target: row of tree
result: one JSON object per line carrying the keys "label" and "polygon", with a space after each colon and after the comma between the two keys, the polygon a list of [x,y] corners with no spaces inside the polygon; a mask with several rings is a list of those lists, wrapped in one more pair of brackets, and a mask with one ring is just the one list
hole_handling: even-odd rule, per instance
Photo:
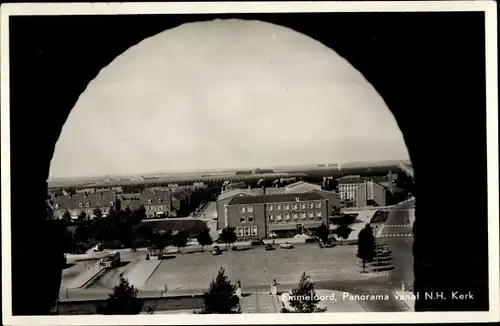
{"label": "row of tree", "polygon": [[[216,276],[210,283],[208,290],[203,295],[205,306],[204,308],[194,312],[200,314],[233,314],[242,313],[241,309],[240,300],[236,292],[239,284],[233,284],[225,274],[225,270],[221,267]],[[138,314],[143,310],[145,299],[139,296],[139,290],[130,284],[126,278],[120,275],[120,281],[118,285],[114,287],[113,291],[108,297],[106,302],[98,308],[98,313],[106,315],[131,315]],[[304,272],[301,277],[297,287],[292,290],[289,303],[289,307],[283,307],[280,312],[287,313],[302,313],[323,312],[327,309],[318,307],[320,300],[316,295],[315,286],[310,277]],[[154,313],[155,307],[150,305],[147,313]],[[167,291],[167,285],[162,292],[162,297]]]}

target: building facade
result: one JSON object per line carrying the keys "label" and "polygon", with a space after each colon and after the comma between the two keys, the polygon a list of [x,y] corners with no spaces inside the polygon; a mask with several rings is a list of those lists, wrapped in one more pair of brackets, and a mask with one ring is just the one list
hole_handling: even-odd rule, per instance
{"label": "building facade", "polygon": [[106,216],[111,208],[115,208],[117,201],[117,196],[115,192],[111,191],[104,192],[86,193],[79,194],[58,196],[54,198],[53,213],[55,218],[61,219],[66,212],[70,213],[72,219],[77,219],[83,211],[87,218],[91,219],[95,217],[94,212],[95,209],[99,208],[103,216]]}
{"label": "building facade", "polygon": [[257,196],[239,196],[235,197],[227,204],[225,208],[227,215],[227,226],[235,228],[238,239],[243,240],[249,239],[268,238],[274,236],[286,236],[315,230],[322,224],[328,226],[327,201],[324,197],[314,192],[294,194],[259,195]]}
{"label": "building facade", "polygon": [[[363,203],[359,196],[364,194],[366,188],[360,189],[358,191],[358,187],[365,185],[367,183],[375,184],[378,186],[368,186],[369,191],[374,187],[379,188],[380,186],[386,189],[386,187],[391,187],[393,183],[393,180],[386,176],[377,176],[368,178],[359,176],[347,176],[338,179],[338,191],[341,201],[351,201],[355,202],[355,205],[359,207],[367,205],[358,206]],[[374,196],[369,195],[368,200]],[[378,196],[378,202],[380,199]]]}
{"label": "building facade", "polygon": [[355,197],[354,201],[356,207],[377,206],[386,206],[387,198],[387,192],[386,188],[382,185],[371,181],[366,181],[355,189]]}

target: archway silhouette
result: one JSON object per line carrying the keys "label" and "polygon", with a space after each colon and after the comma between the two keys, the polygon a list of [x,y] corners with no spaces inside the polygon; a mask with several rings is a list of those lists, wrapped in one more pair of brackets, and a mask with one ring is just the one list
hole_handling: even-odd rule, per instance
{"label": "archway silhouette", "polygon": [[[16,113],[11,114],[11,121],[18,123],[25,120],[27,129],[32,128],[31,132],[39,137],[33,137],[30,143],[26,142],[22,143],[25,149],[38,148],[42,151],[44,158],[40,160],[42,163],[31,171],[26,170],[23,176],[20,170],[25,166],[23,162],[27,159],[36,157],[32,154],[20,154],[19,149],[13,149],[12,161],[12,192],[19,194],[20,192],[19,184],[27,184],[23,181],[29,180],[34,184],[33,197],[38,199],[28,206],[32,215],[37,216],[30,219],[33,223],[29,228],[22,229],[21,225],[27,222],[21,223],[20,217],[23,213],[15,207],[23,207],[23,199],[18,196],[13,196],[12,213],[13,217],[12,230],[13,268],[17,271],[25,269],[36,261],[37,257],[28,257],[24,255],[34,248],[33,243],[44,243],[35,250],[43,250],[54,254],[51,259],[49,256],[45,261],[48,267],[51,261],[56,263],[62,253],[58,253],[57,240],[56,235],[61,233],[52,225],[48,224],[41,219],[45,211],[45,203],[44,199],[47,187],[46,180],[48,176],[49,166],[55,144],[65,120],[69,114],[70,108],[75,104],[75,94],[80,94],[85,87],[89,80],[93,78],[99,70],[113,59],[117,54],[122,52],[132,44],[142,39],[148,35],[141,35],[138,31],[134,34],[131,28],[126,31],[131,34],[120,40],[114,40],[118,45],[111,51],[92,57],[89,50],[86,54],[92,58],[88,60],[88,67],[94,67],[90,70],[85,71],[85,69],[78,71],[81,77],[80,82],[76,85],[65,85],[59,81],[59,91],[67,91],[64,87],[66,86],[71,88],[71,95],[64,99],[65,94],[61,93],[61,97],[55,101],[50,98],[54,93],[43,94],[47,90],[41,81],[43,77],[32,77],[34,80],[25,80],[23,84],[33,86],[37,85],[41,88],[32,90],[34,95],[32,99],[23,99],[18,95],[22,92],[19,87],[22,83],[21,79],[23,75],[21,72],[32,68],[40,73],[48,72],[48,68],[40,67],[34,68],[38,61],[26,55],[12,56],[11,63],[15,68],[11,70],[12,74],[12,81],[11,86],[14,92],[11,101],[11,106],[23,107],[24,104],[32,113],[33,121],[27,121],[21,117]],[[387,102],[388,106],[392,111],[405,137],[405,141],[409,149],[410,158],[413,163],[417,175],[419,187],[430,184],[429,180],[424,174],[418,175],[419,171],[426,171],[426,166],[430,166],[422,158],[422,154],[419,154],[415,132],[417,128],[411,125],[416,121],[420,121],[418,113],[411,111],[414,115],[404,114],[404,108],[405,104],[415,110],[417,106],[424,103],[416,97],[414,102],[409,104],[404,101],[400,98],[394,95],[394,92],[400,91],[404,94],[408,94],[409,91],[404,92],[403,87],[399,82],[392,80],[392,83],[384,83],[380,80],[388,81],[380,76],[384,75],[381,71],[371,67],[375,66],[374,61],[360,55],[357,58],[352,52],[362,53],[362,46],[352,46],[353,50],[349,50],[346,39],[340,41],[337,39],[338,44],[343,44],[343,46],[328,45],[340,52],[345,52],[342,56],[347,58],[358,70],[362,71],[365,76],[372,84],[376,85],[377,90]],[[52,280],[47,280],[44,284],[40,284],[34,280],[25,281],[20,279],[15,279],[16,273],[13,273],[13,289],[16,289],[13,294],[14,314],[33,314],[46,312],[51,301],[59,287],[55,290],[57,282],[57,271],[51,270],[46,270],[41,276],[53,275]],[[60,36],[71,41],[70,26],[75,26],[85,20],[82,16],[70,21],[67,17],[62,17],[58,24],[47,23],[47,25],[32,23],[37,19],[43,19],[34,17],[19,17],[18,21],[13,20],[11,29],[15,30],[17,25],[17,30],[18,36],[22,35],[26,36],[21,43],[20,38],[11,38],[11,47],[13,52],[22,53],[18,48],[35,40],[39,35],[28,29],[20,26],[28,22],[41,28],[45,28],[45,31],[51,31],[47,35],[57,35],[56,29],[62,29],[58,32],[63,34],[67,32],[66,36]],[[420,249],[415,251],[415,258],[418,254],[423,267],[416,266],[416,271],[415,276],[418,280],[418,272],[422,277],[420,286],[427,288],[429,287],[439,288],[439,285],[434,284],[430,285],[426,275],[446,262],[450,263],[450,260],[443,259],[445,250],[449,245],[444,246],[444,248],[438,248],[431,254],[430,248],[437,243],[436,238],[429,233],[426,234],[426,238],[418,238],[418,230],[415,230],[417,234],[415,244],[420,243]],[[409,15],[393,20],[393,24],[398,24],[401,28],[406,27],[405,31],[413,37],[412,41],[420,44],[424,44],[422,39],[417,37],[422,31],[421,27],[417,28],[415,23],[422,18],[410,18],[415,16]],[[58,105],[53,107],[55,113],[49,124],[43,128],[37,125],[38,121],[44,121],[38,118],[44,117],[44,113],[33,110],[37,106],[31,101],[35,99],[46,106],[57,101]],[[353,28],[355,24],[362,25],[366,28],[375,21],[389,19],[387,15],[381,14],[377,17],[366,15],[361,15],[360,19],[350,24],[346,23],[347,19],[340,19],[332,24],[339,26],[343,24],[349,28]],[[433,38],[432,33],[425,34],[428,42],[430,42],[438,48],[444,50],[446,46],[451,47],[452,41],[454,42],[458,39],[449,39],[445,42],[437,37]],[[459,33],[462,24],[455,23],[444,27],[446,33],[451,33],[451,29],[454,28],[456,33],[460,34],[462,44],[470,44],[476,42],[469,38],[464,38],[468,33]],[[426,72],[431,68],[436,69],[438,65],[432,65],[425,70],[424,67],[417,62],[414,67],[409,68],[405,65],[406,72],[416,76]],[[434,193],[426,187],[426,193],[419,193],[419,209],[432,207],[432,204],[425,199],[434,195]],[[261,15],[254,18],[255,19],[267,21],[287,26],[293,26],[293,21],[298,18],[285,18],[286,22],[280,22],[278,18],[273,19],[265,15]],[[166,28],[166,23],[161,23],[159,19],[155,21],[150,17],[147,18],[152,22],[147,33],[152,34]],[[480,90],[471,95],[472,99],[465,101],[455,101],[456,106],[464,106],[468,104],[481,102],[481,90]],[[433,16],[436,18],[427,19],[427,27],[435,34],[441,24],[441,17]],[[46,56],[54,56],[50,59],[54,64],[58,61],[63,70],[69,66],[60,56],[52,52]],[[389,47],[392,43],[393,49],[397,48],[407,50],[405,46],[410,49],[409,41],[397,46],[394,45],[398,36],[391,37],[390,41],[384,42]],[[444,117],[436,113],[435,122],[430,122],[427,126],[427,131],[433,130],[437,130],[437,124],[443,121]],[[294,29],[316,39],[323,39],[328,37],[324,35],[319,37],[314,37],[314,32],[307,28],[295,27]],[[325,24],[329,20],[327,15],[318,15],[308,19],[312,19],[308,23],[304,23],[304,26],[313,26],[312,21],[317,22],[322,19]],[[392,60],[392,64],[404,66],[401,59],[398,61],[393,55],[383,62],[387,65]],[[31,289],[38,289],[39,296],[27,302],[26,297],[28,293],[32,293]],[[99,17],[93,19],[94,26],[103,26],[105,20],[110,18]],[[23,139],[19,136],[23,133],[18,129],[11,128],[12,139]],[[423,229],[429,225],[429,217],[419,217],[418,220]],[[450,282],[446,283],[446,278],[444,276],[435,278],[443,282],[441,288],[448,286],[450,288]],[[64,79],[64,77],[69,77],[70,71],[66,71],[57,75],[59,79]],[[366,45],[361,32],[357,32],[357,40]],[[377,30],[379,34],[390,38],[390,33],[386,30],[381,31]],[[44,229],[53,236],[40,236],[39,231]],[[417,85],[416,81],[413,85],[407,78],[405,88],[410,88]],[[413,53],[415,59],[418,55],[425,58],[424,51]],[[204,17],[191,17],[187,18],[183,17],[182,19],[197,20],[205,18],[212,19]],[[98,44],[105,48],[105,38],[101,38]],[[479,123],[482,119],[474,120],[469,116],[469,123]],[[46,132],[48,135],[42,135],[41,130],[51,129],[55,132]],[[480,301],[475,307],[484,307],[485,300]],[[115,28],[125,28],[125,24],[119,25],[114,21]],[[446,72],[452,71],[451,62],[449,66],[445,66]],[[88,32],[94,38],[97,34],[97,30]],[[70,47],[74,45],[76,49],[81,49],[71,42],[65,46]],[[433,94],[429,85],[425,89],[428,93]],[[30,240],[22,240],[20,236],[22,234]],[[441,303],[441,310],[446,308],[446,303]],[[125,17],[116,17],[117,20],[125,21]],[[80,38],[78,42],[86,44],[91,44],[91,42],[86,43]],[[474,58],[482,58],[480,54],[474,54]],[[484,234],[484,230],[477,227],[478,232]],[[440,303],[432,303],[428,302],[427,305],[439,305]],[[66,25],[67,30],[61,27],[61,22]],[[467,273],[472,273],[472,269],[468,266]],[[429,106],[434,107],[443,102],[439,102]],[[443,228],[442,224],[436,224],[435,227]],[[481,21],[482,17],[470,19]],[[60,55],[67,55],[67,52],[61,51]],[[428,81],[434,86],[437,81]],[[178,21],[174,22],[172,21],[168,23],[176,25]],[[43,43],[44,39],[43,36],[39,42]],[[455,89],[463,89],[463,85]],[[454,148],[445,153],[449,154]],[[439,157],[444,157],[444,152]],[[232,17],[238,17],[238,15],[232,15]],[[122,35],[119,32],[114,35]],[[410,93],[416,96],[416,90],[415,93]],[[470,32],[470,23],[468,26]],[[377,59],[381,56],[375,56]],[[20,68],[23,64],[24,62],[24,67]],[[482,164],[482,161],[476,164]],[[46,44],[50,44],[49,40]],[[422,69],[421,73],[418,69]],[[75,73],[74,69],[71,73]],[[463,303],[464,308],[466,303]],[[74,33],[75,29],[71,31]],[[432,143],[425,143],[429,145]]]}

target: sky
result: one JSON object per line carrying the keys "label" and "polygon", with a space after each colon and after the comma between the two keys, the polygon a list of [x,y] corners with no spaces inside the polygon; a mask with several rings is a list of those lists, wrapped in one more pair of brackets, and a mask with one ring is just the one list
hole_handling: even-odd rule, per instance
{"label": "sky", "polygon": [[408,159],[409,155],[396,120],[381,97],[361,74],[333,50],[305,35],[284,27],[257,21],[233,20],[216,20],[187,24],[168,30],[146,39],[125,51],[100,72],[81,95],[66,121],[56,146],[50,169],[49,179],[54,178],[169,172],[199,171],[229,168],[241,168],[345,162]]}

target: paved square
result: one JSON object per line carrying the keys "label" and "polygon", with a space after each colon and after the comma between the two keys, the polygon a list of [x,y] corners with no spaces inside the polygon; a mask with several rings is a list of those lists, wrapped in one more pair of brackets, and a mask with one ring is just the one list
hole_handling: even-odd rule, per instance
{"label": "paved square", "polygon": [[173,259],[163,261],[144,286],[144,290],[164,289],[165,283],[168,287],[169,291],[190,289],[195,290],[203,290],[208,288],[210,282],[216,275],[219,268],[224,266],[227,276],[234,282],[237,278],[241,280],[243,287],[260,285],[269,283],[272,277],[276,277],[279,284],[297,284],[302,272],[307,272],[314,281],[318,281],[367,278],[358,272],[356,254],[357,246],[337,246],[333,248],[320,249],[317,244],[301,244],[292,249],[277,249],[273,251],[265,251],[264,247],[255,247],[249,250],[233,251],[224,251],[220,256],[212,256],[209,251],[186,254],[179,254]]}

